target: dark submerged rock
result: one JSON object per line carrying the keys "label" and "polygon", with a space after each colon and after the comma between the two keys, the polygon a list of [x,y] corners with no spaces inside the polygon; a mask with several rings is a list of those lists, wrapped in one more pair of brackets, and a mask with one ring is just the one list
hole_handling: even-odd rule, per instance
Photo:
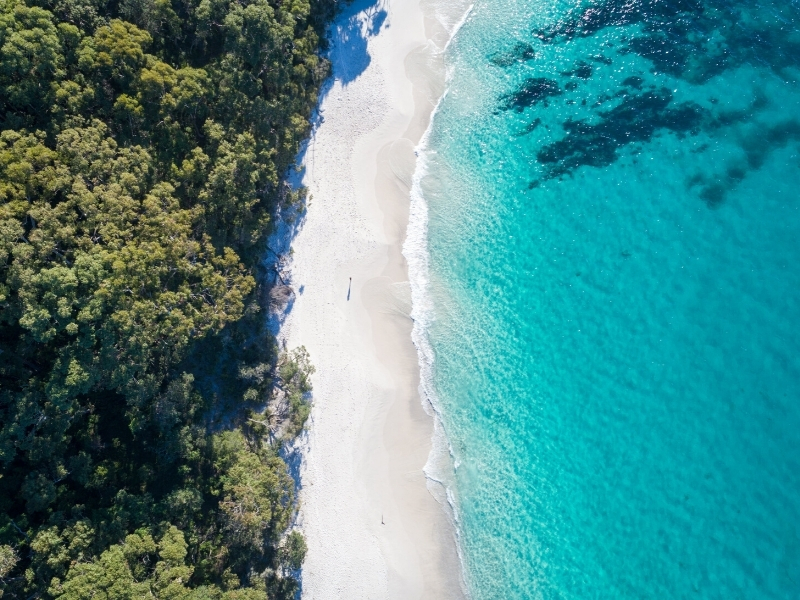
{"label": "dark submerged rock", "polygon": [[622,85],[628,87],[633,88],[637,90],[641,90],[644,81],[641,77],[635,76],[631,76],[622,81]]}
{"label": "dark submerged rock", "polygon": [[[635,53],[651,61],[654,72],[667,74],[693,82],[703,82],[730,68],[735,68],[747,62],[767,64],[779,75],[787,68],[800,66],[800,40],[793,29],[785,26],[786,19],[772,17],[766,13],[754,14],[747,3],[735,3],[725,0],[596,0],[571,11],[561,20],[550,28],[534,31],[533,35],[546,44],[591,36],[607,28],[639,25],[637,32],[630,39],[624,40],[620,53]],[[788,3],[784,10],[799,13],[800,6]]]}
{"label": "dark submerged rock", "polygon": [[[786,2],[769,11],[755,11],[749,3],[726,0],[589,0],[581,3],[553,26],[532,33],[542,44],[558,44],[574,39],[590,37],[607,28],[624,27],[614,44],[606,41],[607,48],[616,47],[619,54],[636,54],[651,63],[651,72],[657,77],[664,75],[694,84],[701,84],[722,73],[749,63],[767,67],[783,80],[792,79],[800,65],[800,40],[795,29],[785,24],[800,20],[800,3]],[[615,94],[613,89],[581,101],[579,105],[589,107],[597,117],[577,119],[577,114],[563,122],[565,136],[540,148],[536,156],[543,169],[536,184],[569,174],[581,166],[605,166],[617,160],[620,149],[633,142],[646,142],[662,131],[670,131],[680,136],[697,133],[700,128],[711,136],[734,127],[740,129],[753,121],[754,114],[764,109],[766,102],[758,93],[748,107],[705,110],[695,103],[674,104],[670,90],[647,85],[642,77],[626,77]],[[761,127],[755,135],[736,134],[746,159],[742,165],[728,166],[721,171],[693,179],[690,184],[710,207],[719,206],[729,190],[740,184],[748,169],[758,169],[772,149],[800,140],[795,123],[784,123],[780,131]],[[549,97],[557,94],[541,78],[503,98],[506,107],[521,111],[527,106],[546,103]],[[590,63],[610,64],[611,60],[601,55],[590,56],[561,75],[572,79],[561,84],[566,92],[578,90],[577,79],[592,77]],[[720,103],[715,97],[708,100],[711,106]]]}
{"label": "dark submerged rock", "polygon": [[592,61],[606,65],[610,65],[613,64],[613,60],[601,54],[598,55],[596,55],[589,57]]}
{"label": "dark submerged rock", "polygon": [[686,103],[671,107],[672,93],[666,89],[661,90],[624,98],[620,104],[606,111],[599,111],[600,121],[592,124],[587,120],[567,120],[563,125],[566,135],[560,140],[544,146],[537,154],[537,161],[546,167],[545,179],[551,179],[570,173],[583,166],[603,167],[612,164],[618,157],[618,150],[629,144],[649,141],[658,131],[665,130],[684,135],[697,130],[706,112],[699,105]]}
{"label": "dark submerged rock", "polygon": [[511,50],[495,53],[489,57],[490,62],[495,65],[501,67],[508,67],[520,62],[526,62],[535,58],[536,54],[534,48],[529,44],[518,41]]}
{"label": "dark submerged rock", "polygon": [[504,95],[501,99],[503,100],[502,107],[505,110],[513,109],[517,112],[522,112],[526,107],[533,106],[541,102],[547,103],[549,97],[557,96],[563,93],[556,81],[541,77],[527,79],[519,86],[515,92]]}
{"label": "dark submerged rock", "polygon": [[750,127],[742,137],[741,144],[745,154],[745,161],[729,164],[722,172],[710,173],[699,173],[689,178],[686,183],[688,188],[698,188],[698,193],[701,199],[705,201],[710,208],[716,208],[723,203],[728,192],[734,189],[747,175],[751,171],[760,169],[772,153],[800,140],[800,121],[794,120],[788,120],[766,128],[756,126]]}
{"label": "dark submerged rock", "polygon": [[570,77],[577,77],[581,79],[588,79],[592,76],[593,72],[593,67],[584,61],[580,61],[574,69],[561,73],[562,75]]}
{"label": "dark submerged rock", "polygon": [[541,118],[537,118],[532,122],[530,123],[518,134],[519,136],[526,135],[534,131],[541,123]]}

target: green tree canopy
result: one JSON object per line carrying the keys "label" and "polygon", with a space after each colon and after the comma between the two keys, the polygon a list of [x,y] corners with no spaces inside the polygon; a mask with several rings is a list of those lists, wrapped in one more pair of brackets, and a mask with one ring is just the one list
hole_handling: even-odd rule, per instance
{"label": "green tree canopy", "polygon": [[304,350],[280,356],[265,328],[261,299],[266,297],[261,253],[277,206],[302,199],[302,192],[288,191],[281,178],[293,164],[328,65],[318,54],[324,29],[336,6],[335,0],[0,0],[0,588],[10,598],[286,598],[297,588],[292,575],[306,551],[299,533],[286,534],[294,509],[294,485],[277,451],[282,442],[300,431],[308,414],[311,366]]}

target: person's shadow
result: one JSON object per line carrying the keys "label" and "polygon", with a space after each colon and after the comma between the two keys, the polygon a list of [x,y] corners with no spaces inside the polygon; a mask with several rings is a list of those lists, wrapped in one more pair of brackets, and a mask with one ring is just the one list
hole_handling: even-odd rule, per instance
{"label": "person's shadow", "polygon": [[350,278],[347,295],[347,301],[351,300],[350,299],[351,290],[352,282],[352,278]]}

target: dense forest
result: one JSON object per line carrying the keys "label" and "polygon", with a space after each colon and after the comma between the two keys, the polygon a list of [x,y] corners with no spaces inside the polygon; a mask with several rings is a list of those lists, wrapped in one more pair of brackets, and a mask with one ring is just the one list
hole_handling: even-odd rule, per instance
{"label": "dense forest", "polygon": [[329,64],[319,56],[325,27],[337,7],[333,0],[0,0],[0,594],[5,598],[130,598],[257,599],[294,597],[306,545],[298,532],[288,532],[295,509],[294,484],[279,450],[302,429],[308,410],[310,363],[305,350],[279,351],[265,327],[269,288],[264,263],[265,240],[277,211],[303,206],[304,192],[291,190],[283,181],[309,128],[309,118]]}

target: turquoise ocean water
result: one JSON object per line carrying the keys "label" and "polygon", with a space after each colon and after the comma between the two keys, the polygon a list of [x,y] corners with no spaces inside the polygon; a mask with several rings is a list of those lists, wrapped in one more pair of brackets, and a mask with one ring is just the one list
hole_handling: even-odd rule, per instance
{"label": "turquoise ocean water", "polygon": [[427,263],[411,260],[415,277],[427,277],[424,332],[431,354],[429,390],[441,415],[456,467],[453,483],[467,583],[474,599],[800,599],[800,53],[800,2],[723,0],[479,0],[447,51],[449,84],[421,153],[424,167],[417,191],[427,207]]}

